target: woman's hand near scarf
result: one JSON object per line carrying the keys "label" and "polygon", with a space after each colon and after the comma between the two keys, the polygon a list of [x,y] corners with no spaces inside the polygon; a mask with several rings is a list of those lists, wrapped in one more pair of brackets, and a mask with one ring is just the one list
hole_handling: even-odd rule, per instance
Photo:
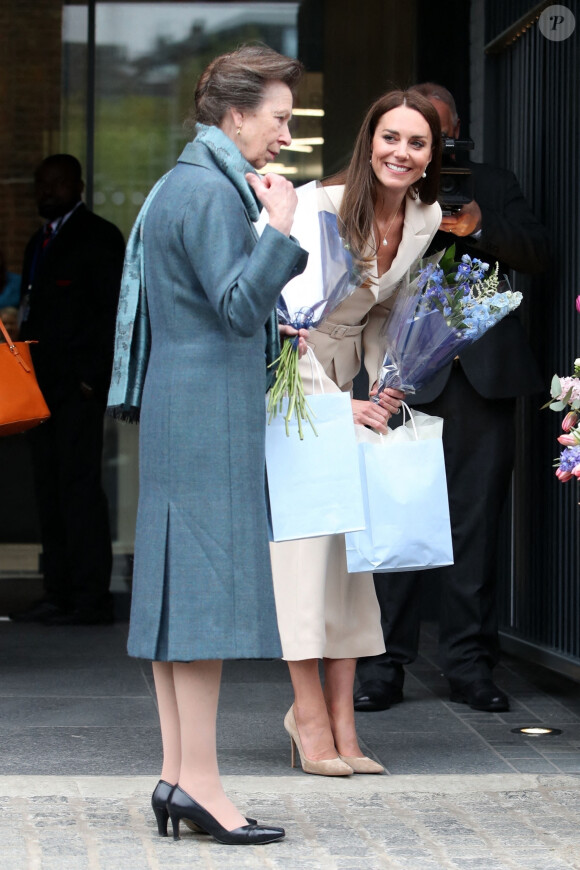
{"label": "woman's hand near scarf", "polygon": [[287,236],[290,234],[298,201],[295,189],[288,180],[274,173],[268,173],[263,176],[253,173],[247,173],[245,177],[260,201],[268,213],[270,226]]}

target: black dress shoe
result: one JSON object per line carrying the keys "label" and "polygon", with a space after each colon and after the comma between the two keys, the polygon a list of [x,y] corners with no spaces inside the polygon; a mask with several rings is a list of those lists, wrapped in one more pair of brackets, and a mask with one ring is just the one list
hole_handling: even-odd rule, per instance
{"label": "black dress shoe", "polygon": [[[169,814],[167,808],[167,802],[175,786],[161,779],[160,779],[151,797],[151,803],[157,823],[159,836],[166,837]],[[199,827],[195,822],[184,818],[183,820],[187,827],[196,833],[206,834],[206,831]],[[251,825],[257,825],[257,820],[248,817],[247,822]]]}
{"label": "black dress shoe", "polygon": [[399,703],[403,701],[403,693],[401,688],[383,680],[372,680],[362,683],[358,689],[354,694],[354,710],[363,712],[387,710],[394,704]]}
{"label": "black dress shoe", "polygon": [[253,824],[249,824],[229,831],[225,828],[206,810],[177,785],[171,793],[166,805],[172,823],[174,839],[179,839],[179,823],[181,819],[188,819],[219,842],[226,845],[252,845],[265,844],[279,840],[285,836],[284,828]]}
{"label": "black dress shoe", "polygon": [[60,609],[57,605],[47,600],[40,600],[26,609],[9,614],[10,620],[16,622],[35,622],[44,623],[49,619],[58,615],[63,615],[64,611]]}
{"label": "black dress shoe", "polygon": [[114,622],[114,618],[112,610],[97,610],[75,609],[69,612],[64,612],[60,611],[53,615],[43,620],[44,624],[49,625],[109,625]]}
{"label": "black dress shoe", "polygon": [[503,712],[509,710],[509,701],[507,696],[495,685],[491,679],[480,679],[460,686],[452,684],[450,698],[452,702],[464,703],[469,705],[472,709],[489,712]]}

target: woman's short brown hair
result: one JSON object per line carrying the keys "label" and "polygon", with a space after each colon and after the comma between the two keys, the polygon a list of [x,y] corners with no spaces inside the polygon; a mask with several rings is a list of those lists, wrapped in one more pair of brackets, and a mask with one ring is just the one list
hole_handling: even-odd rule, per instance
{"label": "woman's short brown hair", "polygon": [[269,82],[280,81],[289,87],[294,97],[303,71],[303,66],[298,60],[284,56],[264,44],[241,45],[236,51],[219,56],[213,60],[203,72],[197,84],[195,95],[195,119],[199,122],[208,125],[219,125],[228,109],[232,107],[240,110],[251,111],[256,110],[263,101],[264,89]]}
{"label": "woman's short brown hair", "polygon": [[345,183],[345,189],[339,213],[344,222],[347,238],[356,250],[362,253],[373,234],[374,210],[378,183],[370,162],[373,138],[380,118],[387,112],[402,106],[418,111],[428,123],[432,134],[432,158],[426,169],[426,177],[418,180],[412,187],[415,194],[423,203],[430,204],[436,201],[439,185],[442,146],[439,115],[429,100],[417,92],[409,90],[394,90],[385,94],[375,101],[368,110],[354,144],[353,155],[346,170],[325,183]]}

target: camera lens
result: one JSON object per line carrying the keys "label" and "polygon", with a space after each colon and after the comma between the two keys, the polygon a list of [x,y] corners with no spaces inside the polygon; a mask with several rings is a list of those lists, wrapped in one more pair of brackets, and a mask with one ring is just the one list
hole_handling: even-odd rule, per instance
{"label": "camera lens", "polygon": [[460,188],[458,184],[457,179],[455,176],[446,175],[442,173],[440,180],[440,193],[448,195],[455,195],[460,193]]}

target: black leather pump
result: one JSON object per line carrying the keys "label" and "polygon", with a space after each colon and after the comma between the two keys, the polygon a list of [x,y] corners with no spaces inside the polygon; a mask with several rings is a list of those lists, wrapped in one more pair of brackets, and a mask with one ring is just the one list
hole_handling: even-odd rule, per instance
{"label": "black leather pump", "polygon": [[[163,780],[160,779],[152,795],[151,803],[157,822],[159,835],[164,837],[168,836],[167,831],[167,826],[169,815],[166,805],[169,797],[175,787]],[[184,821],[190,829],[196,833],[208,833],[194,822],[188,819],[184,819]],[[247,821],[249,825],[257,825],[257,820],[248,817]]]}
{"label": "black leather pump", "polygon": [[167,827],[169,815],[166,805],[169,798],[175,786],[170,784],[163,780],[159,780],[158,784],[153,792],[151,799],[151,804],[156,818],[159,835],[164,837],[168,836],[167,831]]}
{"label": "black leather pump", "polygon": [[188,820],[194,823],[220,843],[227,845],[254,845],[270,843],[281,839],[286,835],[283,828],[251,824],[229,831],[222,826],[213,816],[177,785],[171,792],[167,802],[167,811],[172,823],[174,840],[179,839],[179,823],[181,819]]}

